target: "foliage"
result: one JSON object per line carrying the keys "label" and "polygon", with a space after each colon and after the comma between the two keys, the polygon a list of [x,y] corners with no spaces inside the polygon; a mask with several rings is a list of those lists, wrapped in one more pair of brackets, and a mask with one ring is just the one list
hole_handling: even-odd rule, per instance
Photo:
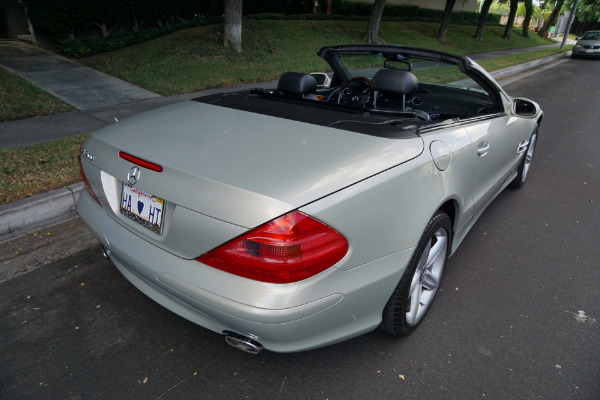
{"label": "foliage", "polygon": [[[578,19],[590,22],[600,22],[600,3],[596,0],[580,0],[578,4],[576,15]],[[575,0],[566,0],[563,9],[571,10]]]}
{"label": "foliage", "polygon": [[[444,10],[421,8],[415,5],[401,4],[386,4],[383,14],[384,20],[390,20],[390,17],[395,20],[406,21],[438,22],[442,20]],[[344,1],[339,8],[334,9],[336,14],[348,16],[367,16],[371,15],[373,5],[368,3],[352,1]],[[479,14],[475,12],[457,11],[452,13],[451,23],[465,25],[477,25],[479,18]],[[501,16],[491,13],[488,17],[488,22],[498,24]]]}
{"label": "foliage", "polygon": [[[222,18],[224,10],[223,0],[130,0],[109,0],[86,2],[79,0],[22,0],[27,9],[28,17],[37,33],[46,39],[59,44],[67,40],[73,40],[81,36],[81,32],[99,32],[105,37],[118,28],[115,32],[130,31],[134,33],[157,27],[164,27],[184,21],[203,20],[210,18]],[[314,0],[253,0],[243,2],[243,16],[262,14],[292,16],[308,19],[313,10]],[[352,16],[366,20],[371,13],[372,5],[364,2],[333,0],[332,5],[333,16],[326,15],[327,1],[323,0],[318,2],[318,13],[309,19],[334,19]],[[404,21],[418,21],[437,22],[441,20],[442,10],[424,9],[414,5],[387,4],[384,11],[384,19],[396,19]],[[452,24],[477,24],[478,14],[473,12],[454,12],[452,16]],[[499,23],[500,16],[490,15],[489,23]]]}
{"label": "foliage", "polygon": [[85,57],[105,52],[117,50],[125,47],[144,42],[184,29],[218,23],[222,21],[222,18],[213,17],[204,19],[197,19],[181,22],[163,27],[158,27],[133,33],[120,35],[99,39],[91,39],[76,41],[72,40],[64,41],[59,48],[58,51],[67,56],[77,58]]}
{"label": "foliage", "polygon": [[499,1],[494,1],[490,7],[490,8],[489,12],[501,15],[508,15],[510,8],[509,1],[505,0],[501,2]]}
{"label": "foliage", "polygon": [[[90,56],[108,51],[112,51],[160,37],[183,29],[208,25],[222,22],[222,16],[197,18],[129,33],[106,37],[99,39],[69,40],[62,41],[57,50],[67,56],[77,58]],[[273,12],[262,14],[245,14],[244,19],[253,20],[326,20],[367,21],[372,10],[372,5],[364,3],[346,1],[336,9],[334,0],[332,9],[338,13],[327,15],[322,13],[314,14],[286,14]],[[386,4],[383,21],[411,21],[438,22],[443,12],[442,10],[422,9],[416,6],[406,5]],[[477,24],[479,13],[461,12],[452,12],[452,24],[468,25]],[[246,1],[244,5],[244,12],[258,10],[261,2],[252,2]],[[500,15],[488,14],[488,22],[498,24],[500,19]],[[302,2],[289,1],[296,5],[289,10],[304,9],[299,6]],[[137,13],[147,18],[153,14],[149,11],[144,14]],[[279,10],[281,6],[276,3],[272,9]],[[367,14],[359,15],[353,13],[368,11]],[[137,24],[143,24],[145,20],[141,19]],[[327,4],[324,0],[319,4]],[[247,7],[246,3],[253,5]],[[215,7],[213,11],[219,9]]]}
{"label": "foliage", "polygon": [[83,15],[84,11],[81,3],[74,0],[22,0],[27,10],[27,17],[35,29],[36,33],[50,40],[59,41],[73,36],[75,30],[85,25]]}
{"label": "foliage", "polygon": [[[518,7],[517,14],[515,14],[519,17],[525,17],[526,15],[526,7],[525,2],[521,2]],[[533,2],[533,11],[532,18],[539,18],[542,14],[543,10],[537,5]],[[548,10],[547,15],[551,14]]]}
{"label": "foliage", "polygon": [[[178,22],[211,17],[222,17],[224,12],[224,0],[130,0],[126,1],[118,0],[86,1],[76,0],[23,0],[28,13],[28,17],[37,33],[46,39],[58,43],[68,39],[74,39],[79,31],[88,31],[100,28],[104,38],[117,26],[136,32],[143,30],[144,26],[150,28],[158,26],[162,27]],[[307,14],[313,11],[314,0],[255,0],[243,2],[243,15],[266,13],[291,15],[296,14]],[[322,13],[326,11],[326,0],[319,3],[318,11]],[[332,9],[340,8],[341,0],[333,0]]]}

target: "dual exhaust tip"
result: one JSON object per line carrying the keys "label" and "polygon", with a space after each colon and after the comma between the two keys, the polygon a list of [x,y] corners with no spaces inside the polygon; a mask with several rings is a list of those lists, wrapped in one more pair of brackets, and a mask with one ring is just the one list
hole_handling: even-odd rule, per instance
{"label": "dual exhaust tip", "polygon": [[253,354],[257,354],[263,350],[263,346],[259,343],[254,340],[244,336],[233,333],[228,333],[225,337],[225,341],[230,345],[235,348],[242,351]]}
{"label": "dual exhaust tip", "polygon": [[[226,332],[225,340],[228,344],[237,349],[248,353],[255,354],[260,353],[263,349],[262,345],[256,341],[250,338],[234,333],[230,332]],[[100,245],[102,255],[105,259],[110,261],[110,255],[108,250],[102,245]]]}
{"label": "dual exhaust tip", "polygon": [[110,257],[109,252],[101,243],[100,245],[101,253],[104,258],[109,261],[110,261]]}

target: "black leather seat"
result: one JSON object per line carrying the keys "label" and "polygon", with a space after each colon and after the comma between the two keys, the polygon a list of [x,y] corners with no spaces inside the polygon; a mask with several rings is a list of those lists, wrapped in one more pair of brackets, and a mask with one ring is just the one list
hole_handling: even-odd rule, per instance
{"label": "black leather seat", "polygon": [[317,86],[316,80],[311,76],[306,74],[294,72],[285,72],[279,80],[277,89],[285,95],[301,97],[306,99],[315,100],[319,100],[315,93]]}

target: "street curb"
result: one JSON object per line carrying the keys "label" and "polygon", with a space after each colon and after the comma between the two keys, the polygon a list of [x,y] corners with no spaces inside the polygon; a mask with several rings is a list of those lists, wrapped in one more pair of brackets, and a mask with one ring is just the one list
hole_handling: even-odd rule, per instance
{"label": "street curb", "polygon": [[80,193],[84,186],[83,181],[64,188],[37,195],[18,201],[0,206],[0,242],[2,242],[36,229],[76,216],[76,203]]}
{"label": "street curb", "polygon": [[497,79],[516,74],[517,73],[531,69],[536,67],[571,55],[571,51],[565,52],[546,57],[521,64],[508,67],[490,72],[490,75],[495,79]]}
{"label": "street curb", "polygon": [[[29,198],[0,206],[0,243],[33,230],[76,216],[76,203],[80,193],[84,186],[82,182],[58,190],[33,196]],[[525,71],[561,58],[570,56],[571,52],[569,51],[544,58],[490,72],[491,76],[497,79]]]}

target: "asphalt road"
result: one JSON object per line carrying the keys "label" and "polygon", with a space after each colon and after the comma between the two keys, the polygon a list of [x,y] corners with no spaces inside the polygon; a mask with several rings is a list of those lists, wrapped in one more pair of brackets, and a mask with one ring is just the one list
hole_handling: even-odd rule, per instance
{"label": "asphalt road", "polygon": [[167,311],[136,290],[93,248],[57,260],[0,284],[0,399],[187,399],[191,398],[312,399],[600,399],[600,237],[598,233],[600,193],[600,102],[600,61],[569,60],[557,66],[506,86],[508,93],[526,96],[539,102],[545,112],[534,162],[527,184],[520,191],[504,191],[487,210],[449,264],[442,288],[426,320],[411,337],[397,340],[377,331],[337,345],[298,354],[262,353],[255,357],[229,347],[222,338]]}

